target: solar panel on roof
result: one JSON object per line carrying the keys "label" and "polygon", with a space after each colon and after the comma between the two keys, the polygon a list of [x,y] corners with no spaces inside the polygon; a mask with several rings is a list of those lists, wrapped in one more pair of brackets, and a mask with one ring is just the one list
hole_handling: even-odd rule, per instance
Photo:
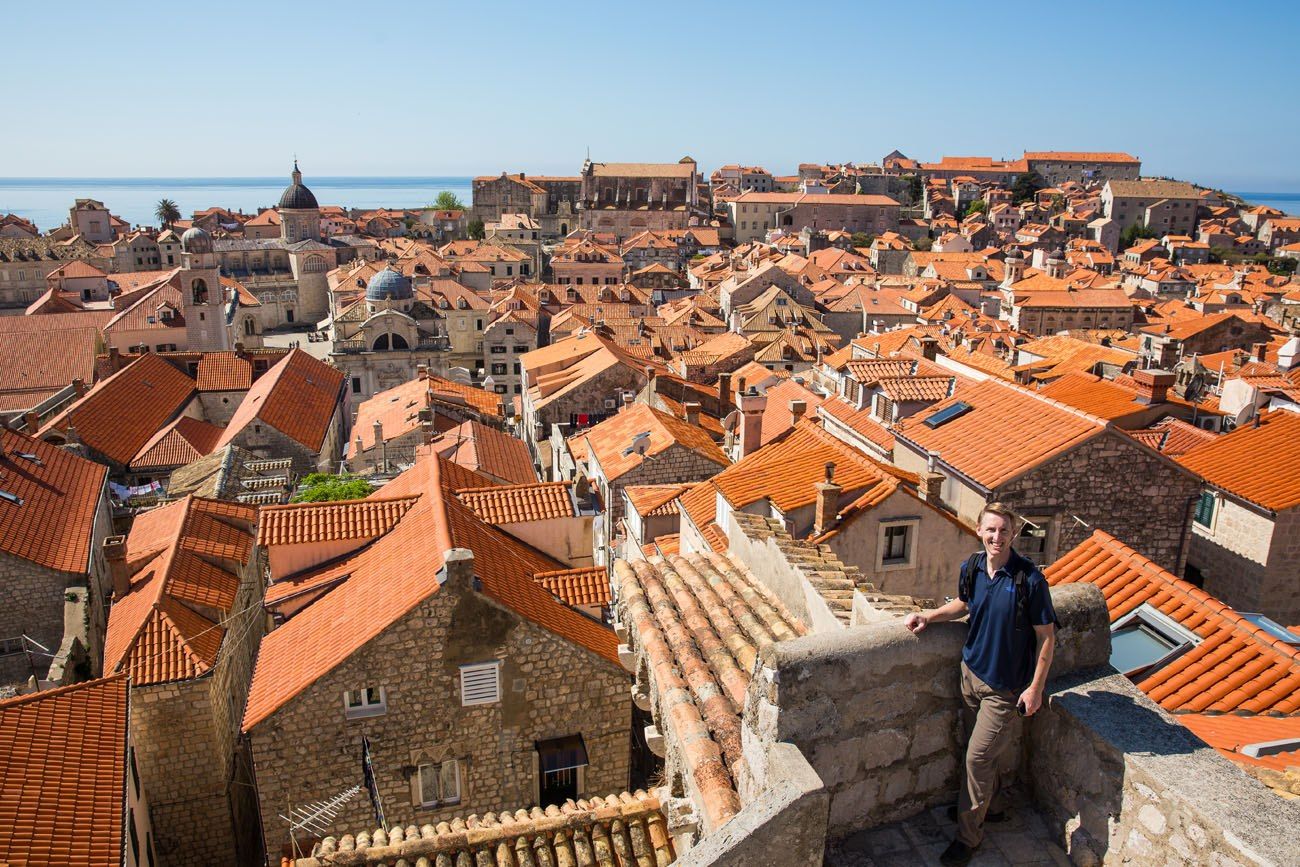
{"label": "solar panel on roof", "polygon": [[923,423],[930,428],[937,428],[973,409],[971,405],[963,401],[959,401],[925,418]]}

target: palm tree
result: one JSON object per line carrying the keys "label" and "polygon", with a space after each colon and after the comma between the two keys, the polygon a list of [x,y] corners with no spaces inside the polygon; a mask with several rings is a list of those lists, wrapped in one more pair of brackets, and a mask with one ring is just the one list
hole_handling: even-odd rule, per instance
{"label": "palm tree", "polygon": [[174,223],[181,218],[181,214],[175,202],[172,200],[165,198],[158,201],[155,211],[155,215],[160,221],[163,228],[168,228]]}

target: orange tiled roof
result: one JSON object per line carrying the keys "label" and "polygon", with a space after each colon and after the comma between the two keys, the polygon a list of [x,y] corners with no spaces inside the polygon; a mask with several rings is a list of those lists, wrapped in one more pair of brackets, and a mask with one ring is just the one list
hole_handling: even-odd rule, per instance
{"label": "orange tiled roof", "polygon": [[1292,767],[1300,768],[1300,746],[1294,749],[1259,757],[1248,756],[1240,751],[1245,746],[1273,741],[1291,741],[1300,743],[1300,716],[1287,716],[1187,713],[1176,716],[1177,720],[1226,757],[1249,769],[1268,768],[1277,771],[1284,771]]}
{"label": "orange tiled roof", "polygon": [[[741,720],[746,692],[758,653],[774,642],[796,638],[807,629],[741,565],[717,553],[682,555],[631,562],[616,559],[613,579],[618,585],[624,621],[630,632],[629,642],[646,659],[662,705],[658,723],[671,728],[670,736],[681,746],[686,770],[692,775],[707,828],[720,826],[741,810],[735,782],[744,760],[741,749]],[[706,652],[707,647],[728,648],[723,653]]]}
{"label": "orange tiled roof", "polygon": [[535,580],[566,604],[572,606],[610,606],[610,582],[609,575],[603,567],[587,567],[583,568],[540,573],[535,576]]}
{"label": "orange tiled roof", "polygon": [[256,418],[313,451],[318,451],[322,448],[336,410],[339,406],[344,373],[313,357],[301,349],[294,349],[253,384],[234,414],[217,446],[222,447],[233,441]]}
{"label": "orange tiled roof", "polygon": [[157,432],[140,450],[127,466],[134,471],[157,468],[178,467],[188,464],[212,452],[223,434],[223,429],[189,416],[180,416]]}
{"label": "orange tiled roof", "polygon": [[1176,418],[1168,417],[1146,429],[1126,432],[1131,436],[1150,447],[1170,457],[1178,457],[1196,447],[1216,440],[1218,435]]}
{"label": "orange tiled roof", "polygon": [[1148,409],[1150,405],[1138,402],[1136,391],[1115,382],[1084,372],[1073,372],[1060,377],[1040,390],[1040,394],[1100,418],[1114,420]]}
{"label": "orange tiled roof", "polygon": [[199,360],[196,377],[198,391],[225,391],[246,390],[251,387],[253,380],[253,366],[252,359],[246,355],[223,351],[224,352],[204,352]]}
{"label": "orange tiled roof", "polygon": [[[618,478],[675,445],[679,445],[722,467],[728,466],[729,461],[707,431],[642,403],[636,403],[574,438],[584,440],[598,461],[606,478],[611,481]],[[624,454],[631,446],[633,437],[643,432],[649,432],[649,445],[644,455],[634,453]]]}
{"label": "orange tiled roof", "polygon": [[504,485],[456,490],[456,497],[486,522],[495,525],[570,517],[576,514],[575,506],[570,495],[568,482],[535,482],[530,484]]}
{"label": "orange tiled roof", "polygon": [[658,484],[654,485],[638,485],[626,486],[623,490],[637,514],[647,517],[652,516],[671,516],[679,513],[677,498],[693,486],[684,484]]}
{"label": "orange tiled roof", "polygon": [[1300,414],[1279,410],[1260,417],[1258,426],[1249,424],[1188,452],[1179,461],[1187,468],[1223,490],[1275,512],[1293,508],[1300,502]]}
{"label": "orange tiled roof", "polygon": [[385,485],[384,496],[420,497],[416,503],[390,531],[351,557],[350,573],[337,585],[263,639],[252,680],[242,725],[245,732],[252,729],[439,589],[444,552],[456,546],[474,551],[474,572],[486,596],[520,616],[618,666],[617,639],[611,630],[561,603],[533,579],[537,573],[560,570],[562,565],[483,521],[450,492],[483,484],[483,477],[435,455],[421,455],[413,467]]}
{"label": "orange tiled roof", "polygon": [[126,809],[126,744],[128,732],[128,683],[125,677],[109,677],[0,701],[0,777],[4,782],[0,805],[0,863],[11,865],[64,865],[68,867],[98,867],[122,863]]}
{"label": "orange tiled roof", "polygon": [[54,430],[66,432],[69,427],[75,427],[77,435],[87,446],[119,464],[126,465],[154,435],[188,403],[195,390],[194,380],[157,356],[145,354],[108,378],[100,382],[42,429],[42,437]]}
{"label": "orange tiled roof", "polygon": [[905,376],[880,379],[879,383],[882,393],[893,401],[939,401],[951,395],[956,379],[950,376]]}
{"label": "orange tiled roof", "polygon": [[871,489],[888,493],[896,488],[900,480],[915,478],[897,469],[874,461],[805,418],[785,438],[758,450],[712,478],[709,483],[721,491],[734,508],[739,509],[766,497],[784,513],[812,504],[816,498],[815,484],[824,479],[826,462],[836,463],[834,479],[846,496],[856,497]]}
{"label": "orange tiled roof", "polygon": [[527,446],[522,440],[474,420],[467,420],[457,427],[444,432],[429,443],[429,447],[438,454],[456,463],[506,483],[528,484],[536,481],[537,477]]}
{"label": "orange tiled roof", "polygon": [[258,525],[258,542],[259,546],[302,544],[316,544],[325,542],[378,537],[391,530],[417,500],[418,496],[390,497],[379,495],[361,500],[273,505],[262,508]]}
{"label": "orange tiled roof", "polygon": [[[901,420],[895,429],[895,438],[908,440],[924,451],[939,451],[942,461],[987,488],[992,489],[1022,475],[1034,467],[1102,433],[1106,426],[1103,420],[999,380],[991,378],[980,383],[960,388],[954,396]],[[961,402],[973,408],[934,429],[923,423],[942,410]]]}
{"label": "orange tiled roof", "polygon": [[1136,685],[1169,712],[1236,712],[1296,714],[1300,709],[1300,650],[1265,632],[1204,591],[1172,575],[1100,529],[1044,571],[1051,586],[1083,581],[1097,585],[1104,594],[1112,623],[1146,602],[1199,636],[1202,641],[1166,665],[1141,678]]}
{"label": "orange tiled roof", "polygon": [[871,416],[872,410],[869,405],[858,409],[842,398],[836,397],[822,402],[817,409],[818,417],[830,416],[851,429],[884,451],[891,453],[895,442],[893,434],[880,422]]}
{"label": "orange tiled roof", "polygon": [[86,384],[93,382],[96,352],[101,339],[99,326],[106,320],[101,314],[70,313],[0,317],[0,410],[26,410],[79,378]]}
{"label": "orange tiled roof", "polygon": [[257,508],[249,505],[188,497],[138,515],[126,542],[126,562],[131,574],[129,591],[113,602],[104,647],[104,670],[129,673],[133,685],[147,685],[200,676],[215,666],[226,628],[198,610],[214,609],[229,617],[240,586],[240,572],[252,557]]}
{"label": "orange tiled roof", "polygon": [[[107,468],[45,442],[8,429],[0,428],[0,489],[19,498],[22,504],[0,500],[0,551],[62,572],[85,573],[90,565],[95,521],[107,474]],[[36,459],[31,460],[20,455],[30,455]]]}

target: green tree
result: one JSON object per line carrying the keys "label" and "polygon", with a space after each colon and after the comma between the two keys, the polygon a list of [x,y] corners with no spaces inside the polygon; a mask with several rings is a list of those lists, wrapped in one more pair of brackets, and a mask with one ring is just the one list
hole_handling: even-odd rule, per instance
{"label": "green tree", "polygon": [[155,215],[164,229],[171,227],[175,222],[181,218],[181,214],[175,202],[167,198],[163,198],[157,204],[155,210]]}
{"label": "green tree", "polygon": [[475,240],[482,240],[485,236],[485,227],[482,220],[475,219],[468,224],[467,229],[469,238]]}
{"label": "green tree", "polygon": [[1153,239],[1159,237],[1158,233],[1144,225],[1139,223],[1134,223],[1121,233],[1120,242],[1120,249],[1125,250],[1132,246],[1140,240],[1145,239]]}
{"label": "green tree", "polygon": [[439,210],[467,210],[466,206],[452,191],[442,191],[438,195],[430,207]]}
{"label": "green tree", "polygon": [[310,473],[301,480],[302,488],[293,498],[293,502],[317,502],[362,499],[374,491],[374,487],[364,479],[353,475],[336,475],[325,473]]}
{"label": "green tree", "polygon": [[987,202],[982,199],[977,199],[970,203],[967,208],[964,216],[969,216],[973,214],[987,212]]}
{"label": "green tree", "polygon": [[933,243],[933,239],[927,236],[923,236],[913,242],[913,246],[916,251],[926,252],[931,250]]}
{"label": "green tree", "polygon": [[1037,172],[1029,171],[1018,176],[1012,186],[1013,203],[1018,204],[1032,199],[1039,190],[1044,188],[1048,185]]}
{"label": "green tree", "polygon": [[851,237],[851,242],[852,246],[865,248],[870,247],[871,243],[875,240],[875,235],[870,233],[862,232],[854,232]]}
{"label": "green tree", "polygon": [[908,177],[908,192],[911,202],[916,203],[922,199],[923,189],[923,184],[920,175],[912,175]]}

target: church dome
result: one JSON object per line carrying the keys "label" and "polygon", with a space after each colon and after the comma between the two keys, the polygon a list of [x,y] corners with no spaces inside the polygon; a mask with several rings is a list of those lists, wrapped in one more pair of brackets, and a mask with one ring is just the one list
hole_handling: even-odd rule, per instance
{"label": "church dome", "polygon": [[374,275],[367,284],[366,295],[367,301],[374,302],[390,299],[395,301],[412,299],[413,292],[411,280],[392,268],[385,268]]}
{"label": "church dome", "polygon": [[283,192],[279,201],[279,209],[318,209],[319,205],[313,193],[302,182],[302,176],[295,160],[293,172],[291,176],[292,182]]}
{"label": "church dome", "polygon": [[192,227],[183,233],[181,240],[182,251],[186,253],[213,253],[213,241],[211,235],[201,227]]}

